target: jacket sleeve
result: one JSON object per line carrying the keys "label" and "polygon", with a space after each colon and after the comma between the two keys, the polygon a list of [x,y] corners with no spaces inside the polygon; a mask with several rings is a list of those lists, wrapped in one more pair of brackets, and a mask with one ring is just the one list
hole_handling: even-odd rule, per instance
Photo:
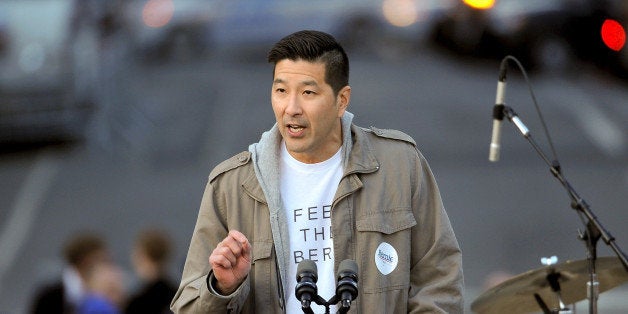
{"label": "jacket sleeve", "polygon": [[418,185],[413,194],[413,210],[418,223],[412,230],[413,246],[408,307],[409,313],[427,312],[434,313],[463,313],[463,294],[464,284],[463,280],[461,251],[448,217],[445,211],[437,184],[429,166],[424,157],[419,153],[417,177]]}
{"label": "jacket sleeve", "polygon": [[218,243],[224,239],[228,232],[223,208],[210,179],[205,189],[196,223],[185,263],[180,285],[171,304],[171,310],[175,313],[239,313],[248,295],[250,287],[248,277],[236,291],[228,296],[221,296],[210,290],[208,286],[212,277],[209,261],[209,256]]}

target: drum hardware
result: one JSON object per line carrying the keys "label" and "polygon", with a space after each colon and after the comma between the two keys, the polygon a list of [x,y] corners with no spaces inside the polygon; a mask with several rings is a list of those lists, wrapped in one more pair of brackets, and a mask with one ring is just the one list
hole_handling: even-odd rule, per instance
{"label": "drum hardware", "polygon": [[[565,306],[589,298],[588,287],[590,281],[589,262],[588,259],[558,263],[556,259],[552,264],[517,275],[488,290],[473,301],[471,308],[474,313],[488,314],[507,313],[527,313],[541,310],[545,313],[557,313],[564,314],[572,312]],[[612,289],[628,281],[628,275],[618,257],[600,257],[597,261],[597,270],[596,287],[599,293]]]}
{"label": "drum hardware", "polygon": [[[533,276],[538,282],[526,282],[527,286],[521,288],[538,290],[550,286],[554,294],[558,297],[559,311],[563,309],[561,294],[565,296],[565,300],[570,301],[565,292],[565,286],[560,286],[560,281],[572,282],[573,278],[564,277],[570,273],[566,270],[560,271],[561,267],[573,266],[584,267],[586,272],[579,268],[576,276],[578,283],[586,279],[582,285],[578,285],[579,292],[586,290],[585,294],[589,300],[590,314],[597,314],[597,301],[599,293],[620,283],[614,281],[621,277],[623,282],[628,275],[628,258],[615,242],[615,238],[603,227],[584,199],[580,197],[575,190],[563,175],[554,147],[544,122],[533,92],[525,69],[515,57],[508,55],[501,61],[500,68],[496,104],[493,110],[494,122],[494,136],[496,132],[495,125],[499,125],[496,120],[500,122],[505,117],[512,122],[546,164],[552,174],[566,190],[571,200],[571,206],[577,213],[587,228],[586,233],[580,233],[580,238],[586,243],[587,251],[587,259],[573,263],[554,266],[550,266],[540,272],[547,272],[544,279],[539,279],[536,271],[531,274],[525,273],[523,275]],[[505,104],[505,92],[507,65],[509,60],[515,62],[521,71],[528,86],[531,96],[544,128],[554,158],[550,160],[533,138],[528,127],[522,121],[513,109]],[[602,278],[596,271],[596,267],[601,266],[596,255],[596,245],[599,237],[617,254],[617,259],[611,260],[621,266],[616,278],[612,279]],[[528,302],[534,299],[533,310],[538,310],[537,306],[543,308],[544,300],[542,293],[533,293],[536,291],[512,291],[511,287],[500,284],[496,288],[504,289],[513,295],[523,295]],[[475,308],[482,310],[487,309],[486,300],[489,297],[485,294],[474,301]],[[513,313],[518,307],[501,313]],[[490,161],[497,161],[497,158],[488,157]],[[558,275],[552,274],[558,266]],[[604,262],[608,268],[608,257]],[[488,290],[496,294],[499,290]],[[526,279],[518,276],[512,279]],[[575,288],[568,285],[569,289]],[[571,301],[576,301],[575,296]]]}

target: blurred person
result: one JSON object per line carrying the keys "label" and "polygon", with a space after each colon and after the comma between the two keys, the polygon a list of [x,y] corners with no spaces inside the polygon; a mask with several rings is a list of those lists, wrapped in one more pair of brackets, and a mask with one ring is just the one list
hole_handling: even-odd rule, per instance
{"label": "blurred person", "polygon": [[[350,310],[354,313],[404,313],[408,312],[463,313],[463,280],[461,251],[442,202],[438,187],[427,162],[411,137],[399,131],[357,127],[352,123],[353,115],[347,110],[352,92],[348,83],[349,65],[346,53],[331,35],[316,31],[300,31],[283,38],[270,49],[268,60],[274,67],[270,102],[276,118],[275,125],[245,151],[221,163],[210,173],[192,237],[179,288],[170,308],[176,313],[301,313],[301,303],[295,297],[297,264],[304,260],[315,261],[318,271],[317,291],[324,300],[330,300],[336,289],[334,274],[341,261],[348,259],[358,261],[359,293]],[[321,313],[323,308],[312,303],[310,308]]]}
{"label": "blurred person", "polygon": [[176,287],[167,277],[167,264],[172,254],[172,245],[170,239],[166,233],[160,230],[154,229],[147,229],[138,234],[132,252],[132,262],[135,272],[140,279],[142,283],[141,287],[137,293],[131,296],[124,312],[130,314],[135,313],[139,314],[144,313],[172,313],[169,308],[170,302],[174,296],[176,291]]}
{"label": "blurred person", "polygon": [[109,260],[109,253],[105,241],[98,235],[88,232],[83,232],[74,235],[68,240],[63,249],[63,254],[65,262],[61,280],[50,285],[44,287],[37,292],[32,304],[31,313],[44,313],[48,314],[61,313],[74,313],[82,299],[84,298],[86,289],[86,280],[91,270],[96,264]]}
{"label": "blurred person", "polygon": [[77,313],[80,314],[122,314],[121,308],[125,301],[124,278],[122,271],[116,265],[111,262],[100,262],[93,267],[88,274],[86,281],[86,292],[85,296],[81,301]]}
{"label": "blurred person", "polygon": [[[129,29],[125,19],[125,15],[129,5],[129,1],[117,0],[73,0],[73,14],[70,24],[72,37],[80,36],[81,33],[87,33],[95,39],[96,54],[86,61],[80,73],[90,79],[77,82],[79,88],[90,90],[89,99],[94,105],[94,110],[89,122],[87,137],[95,144],[106,150],[112,150],[117,135],[122,131],[117,129],[121,125],[118,120],[120,114],[127,114],[119,111],[129,102],[128,94],[124,92],[124,79],[128,77],[133,65],[128,54],[130,50]],[[74,49],[80,50],[85,48],[80,46]]]}
{"label": "blurred person", "polygon": [[74,0],[72,6],[72,14],[70,22],[70,29],[73,34],[83,27],[92,27],[96,29],[99,38],[106,39],[122,29],[125,25],[123,19],[126,2],[119,0],[111,0],[107,1],[95,0]]}

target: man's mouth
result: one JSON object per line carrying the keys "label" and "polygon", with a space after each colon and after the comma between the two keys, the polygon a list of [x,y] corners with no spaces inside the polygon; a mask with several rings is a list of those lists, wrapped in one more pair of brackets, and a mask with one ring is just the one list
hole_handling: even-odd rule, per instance
{"label": "man's mouth", "polygon": [[290,124],[289,126],[288,124],[288,130],[289,128],[290,132],[297,133],[303,130],[304,128],[304,127],[297,125]]}

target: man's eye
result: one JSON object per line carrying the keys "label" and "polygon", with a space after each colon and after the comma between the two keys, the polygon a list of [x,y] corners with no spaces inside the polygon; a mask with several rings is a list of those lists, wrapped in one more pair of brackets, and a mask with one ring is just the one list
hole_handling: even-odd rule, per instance
{"label": "man's eye", "polygon": [[310,90],[306,90],[305,89],[304,94],[308,95],[312,95],[316,93],[315,92]]}
{"label": "man's eye", "polygon": [[278,88],[277,87],[276,92],[280,93],[284,93],[285,91],[285,89],[283,88]]}

